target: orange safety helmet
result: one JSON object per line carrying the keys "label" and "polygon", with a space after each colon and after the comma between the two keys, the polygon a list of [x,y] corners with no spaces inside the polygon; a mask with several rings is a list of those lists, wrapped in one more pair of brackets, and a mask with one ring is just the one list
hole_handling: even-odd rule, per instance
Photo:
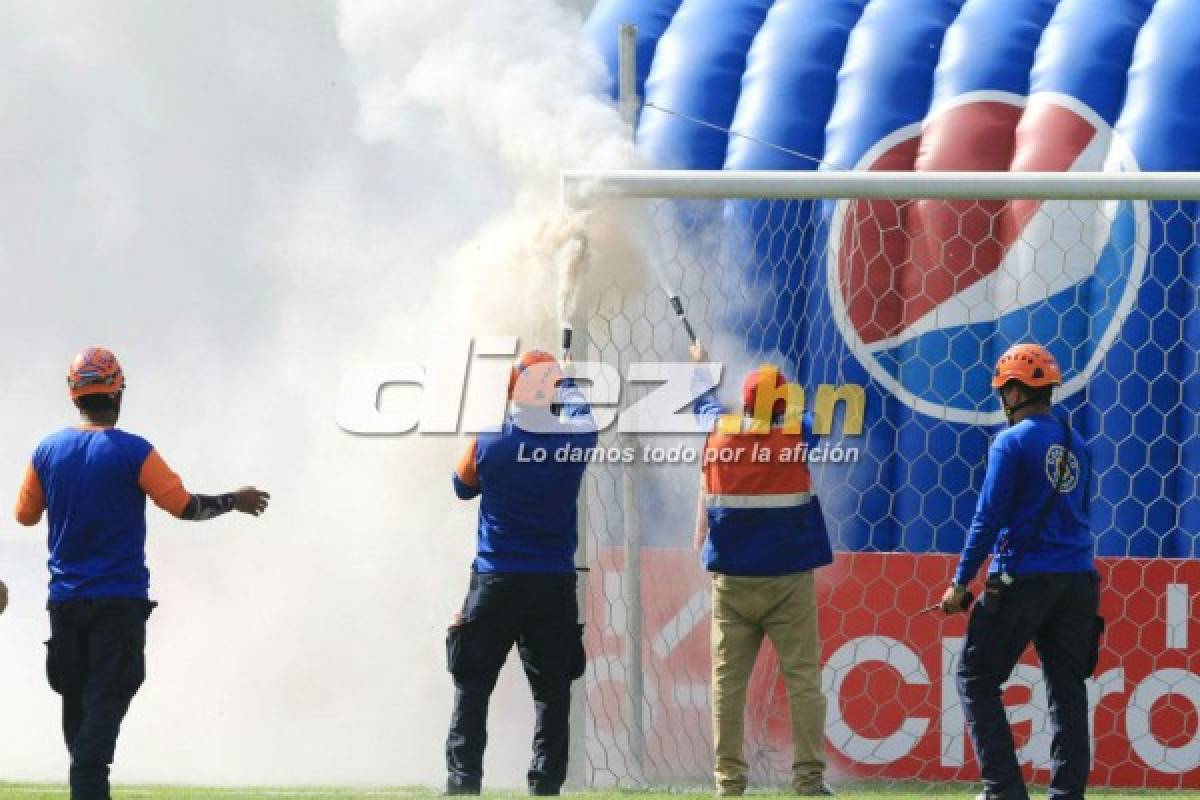
{"label": "orange safety helmet", "polygon": [[992,388],[1000,389],[1010,381],[1017,381],[1030,388],[1042,388],[1062,385],[1062,376],[1060,368],[1056,360],[1049,350],[1039,344],[1023,343],[1012,346],[997,361],[991,383]]}
{"label": "orange safety helmet", "polygon": [[521,355],[511,372],[508,389],[509,398],[520,405],[533,406],[547,406],[553,403],[557,386],[564,376],[554,356],[543,350],[533,349]]}
{"label": "orange safety helmet", "polygon": [[[754,414],[759,388],[763,386],[784,387],[788,381],[774,365],[765,364],[746,374],[742,386],[743,406],[745,413]],[[787,409],[787,400],[786,395],[776,400],[772,407],[772,417],[776,417],[785,413]]]}
{"label": "orange safety helmet", "polygon": [[114,394],[125,389],[126,384],[122,368],[113,352],[101,347],[89,347],[79,353],[72,361],[67,377],[67,383],[72,400],[90,394]]}

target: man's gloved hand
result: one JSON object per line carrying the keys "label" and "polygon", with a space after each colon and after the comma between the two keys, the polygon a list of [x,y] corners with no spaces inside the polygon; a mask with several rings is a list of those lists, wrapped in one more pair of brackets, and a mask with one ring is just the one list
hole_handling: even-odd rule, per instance
{"label": "man's gloved hand", "polygon": [[948,587],[942,598],[940,605],[943,612],[947,614],[951,614],[960,613],[966,611],[970,603],[970,594],[964,585],[955,584]]}
{"label": "man's gloved hand", "polygon": [[0,580],[0,614],[2,614],[6,608],[8,603],[8,591],[6,586],[2,580]]}

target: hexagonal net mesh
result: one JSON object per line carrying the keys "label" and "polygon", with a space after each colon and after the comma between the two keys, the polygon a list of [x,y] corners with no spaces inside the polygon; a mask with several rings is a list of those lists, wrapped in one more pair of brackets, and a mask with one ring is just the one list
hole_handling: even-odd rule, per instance
{"label": "hexagonal net mesh", "polygon": [[[612,280],[582,310],[591,358],[615,365],[686,360],[688,338],[667,299],[677,292],[702,342],[727,369],[722,387],[737,387],[743,370],[760,362],[774,362],[814,400],[821,385],[861,387],[862,430],[855,431],[852,392],[836,409],[824,459],[811,468],[836,551],[836,563],[817,574],[823,684],[828,702],[826,749],[832,780],[974,780],[979,777],[952,676],[966,621],[923,612],[948,584],[971,519],[991,437],[1004,421],[988,380],[997,356],[1013,343],[1034,340],[1050,348],[1065,372],[1055,406],[1085,438],[1092,465],[1089,515],[1097,546],[1108,629],[1090,687],[1095,786],[1200,786],[1200,662],[1190,600],[1200,582],[1194,558],[1200,525],[1200,259],[1198,203],[1189,200],[1095,200],[829,199],[675,198],[615,200],[627,219],[632,204],[649,279],[635,287]],[[711,785],[713,762],[710,714],[709,582],[692,547],[702,436],[620,433],[613,426],[601,438],[610,455],[589,468],[584,505],[589,655],[579,776],[588,785]],[[769,643],[765,643],[748,691],[745,750],[753,785],[786,785],[791,758],[787,699]],[[1026,777],[1045,782],[1051,762],[1051,726],[1037,656],[1030,647],[1004,694]],[[649,387],[625,380],[622,407],[644,396]]]}

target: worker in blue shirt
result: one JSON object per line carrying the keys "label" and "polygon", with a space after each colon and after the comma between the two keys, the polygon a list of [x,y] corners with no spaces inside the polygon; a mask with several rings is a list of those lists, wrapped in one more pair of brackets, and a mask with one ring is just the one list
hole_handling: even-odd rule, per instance
{"label": "worker in blue shirt", "polygon": [[47,643],[46,673],[50,687],[62,697],[61,725],[70,760],[70,800],[110,800],[109,774],[122,721],[145,678],[146,622],[156,604],[149,600],[149,572],[146,566],[146,498],[179,519],[207,521],[234,510],[257,517],[266,510],[270,495],[251,486],[215,496],[190,493],[148,440],[116,427],[126,386],[124,371],[112,351],[92,346],[75,357],[67,375],[67,387],[81,423],[50,434],[36,447],[19,489],[14,515],[19,524],[32,527],[48,516],[50,639]]}
{"label": "worker in blue shirt", "polygon": [[454,492],[464,501],[480,495],[476,551],[466,600],[447,634],[447,656],[456,691],[447,745],[447,795],[479,794],[481,789],[488,703],[503,664],[515,643],[532,691],[536,714],[532,762],[526,777],[531,795],[557,795],[566,777],[571,683],[584,673],[585,660],[576,594],[577,503],[582,480],[598,436],[589,409],[550,353],[536,350],[524,354],[514,367],[509,384],[510,411],[499,431],[482,433],[472,441],[453,475]]}
{"label": "worker in blue shirt", "polygon": [[1050,412],[1052,390],[1061,383],[1061,372],[1051,352],[1036,344],[1018,344],[998,359],[991,385],[998,390],[1010,426],[996,436],[990,448],[985,479],[953,584],[945,591],[941,605],[946,614],[965,611],[969,603],[968,587],[990,551],[992,559],[982,597],[972,611],[957,674],[958,688],[985,788],[979,799],[1027,800],[1027,794],[1002,701],[1002,687],[1031,641],[1042,663],[1053,729],[1052,772],[1048,795],[1056,800],[1082,800],[1091,766],[1086,681],[1095,668],[1103,621],[1098,615],[1098,579],[1093,560],[1093,538],[1087,522],[1087,500],[1090,466],[1082,437]]}

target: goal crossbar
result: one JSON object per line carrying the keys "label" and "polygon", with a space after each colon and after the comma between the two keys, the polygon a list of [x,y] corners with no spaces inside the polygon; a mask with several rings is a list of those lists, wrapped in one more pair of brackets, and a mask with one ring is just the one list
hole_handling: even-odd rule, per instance
{"label": "goal crossbar", "polygon": [[1200,200],[1200,172],[947,172],[859,171],[855,172],[680,170],[566,170],[561,173],[563,206],[578,209],[604,198],[701,198],[798,199],[840,198],[853,199],[957,199],[982,200],[1035,199],[1082,200]]}

